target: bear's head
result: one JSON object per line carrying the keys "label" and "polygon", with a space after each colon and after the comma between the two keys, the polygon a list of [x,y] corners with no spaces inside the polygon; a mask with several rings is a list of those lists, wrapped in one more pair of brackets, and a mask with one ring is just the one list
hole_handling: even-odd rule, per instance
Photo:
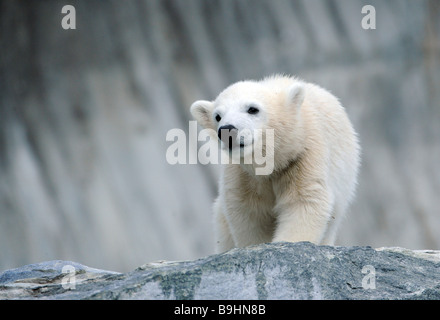
{"label": "bear's head", "polygon": [[[287,157],[291,158],[292,154],[288,155],[290,148],[296,148],[302,128],[300,116],[300,110],[304,100],[305,91],[303,83],[291,78],[279,78],[275,77],[257,81],[243,81],[233,84],[220,93],[214,101],[198,100],[191,105],[191,113],[201,126],[212,130],[221,142],[222,149],[232,154],[234,150],[240,150],[239,155],[243,157],[254,152],[256,144],[262,146],[264,153],[274,151],[275,161],[282,160]],[[267,129],[273,129],[272,141],[268,141]],[[268,143],[272,143],[272,148],[268,148]]]}

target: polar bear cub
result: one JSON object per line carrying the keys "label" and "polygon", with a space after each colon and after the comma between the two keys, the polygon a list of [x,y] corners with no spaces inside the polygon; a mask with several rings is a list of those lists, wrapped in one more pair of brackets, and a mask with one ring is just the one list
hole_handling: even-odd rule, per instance
{"label": "polar bear cub", "polygon": [[[224,152],[231,155],[233,150],[242,150],[238,153],[242,158],[258,140],[263,146],[264,153],[273,150],[273,170],[267,175],[259,175],[254,172],[259,166],[255,161],[223,164],[219,185],[219,194],[214,204],[216,244],[217,253],[240,247],[261,243],[285,241],[290,242],[308,241],[318,244],[333,245],[339,225],[354,195],[360,161],[360,149],[357,136],[346,113],[337,98],[319,86],[290,77],[276,75],[259,81],[240,81],[228,87],[213,101],[195,101],[191,107],[191,113],[202,127],[211,129],[217,136]],[[249,132],[265,132],[272,129],[273,140],[249,136]],[[269,143],[273,144],[272,148],[267,148]]]}

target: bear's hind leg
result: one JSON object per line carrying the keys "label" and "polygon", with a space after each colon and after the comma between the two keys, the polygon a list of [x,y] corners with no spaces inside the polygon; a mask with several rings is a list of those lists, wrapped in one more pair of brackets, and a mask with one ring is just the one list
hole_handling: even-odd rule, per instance
{"label": "bear's hind leg", "polygon": [[324,238],[322,242],[323,245],[329,245],[334,246],[337,237],[337,233],[338,231],[345,214],[346,208],[341,206],[335,205],[331,218],[328,224],[328,227],[324,236]]}

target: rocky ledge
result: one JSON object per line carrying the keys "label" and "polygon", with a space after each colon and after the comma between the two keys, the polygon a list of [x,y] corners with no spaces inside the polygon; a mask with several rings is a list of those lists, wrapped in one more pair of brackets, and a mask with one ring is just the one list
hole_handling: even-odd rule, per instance
{"label": "rocky ledge", "polygon": [[214,255],[193,261],[149,263],[127,273],[120,273],[90,268],[74,262],[66,261],[51,261],[25,266],[0,273],[0,299],[440,299],[440,251],[414,250],[399,248],[343,247],[317,246],[307,242],[266,244],[233,250],[222,254]]}

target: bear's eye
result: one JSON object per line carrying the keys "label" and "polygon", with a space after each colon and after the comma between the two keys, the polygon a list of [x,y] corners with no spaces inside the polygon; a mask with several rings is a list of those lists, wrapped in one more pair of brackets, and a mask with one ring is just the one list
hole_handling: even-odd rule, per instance
{"label": "bear's eye", "polygon": [[259,111],[259,109],[253,106],[250,106],[247,111],[249,114],[253,115],[258,113]]}
{"label": "bear's eye", "polygon": [[221,121],[221,117],[218,113],[215,117],[215,119],[218,123],[219,122]]}

